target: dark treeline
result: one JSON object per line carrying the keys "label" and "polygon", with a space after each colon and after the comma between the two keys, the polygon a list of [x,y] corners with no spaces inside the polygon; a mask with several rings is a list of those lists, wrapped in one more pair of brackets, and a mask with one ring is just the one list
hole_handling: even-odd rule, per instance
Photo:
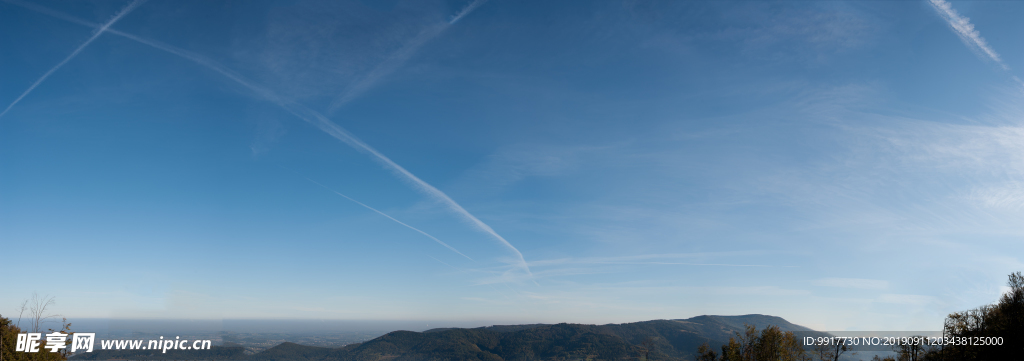
{"label": "dark treeline", "polygon": [[[721,355],[715,352],[708,342],[700,346],[695,357],[696,361],[737,361],[760,360],[783,361],[814,361],[813,354],[806,351],[798,338],[794,336],[793,332],[783,332],[776,326],[768,326],[758,332],[755,326],[747,326],[744,333],[737,332],[735,336],[730,338],[727,344],[721,346]],[[828,351],[823,348],[818,351]]]}
{"label": "dark treeline", "polygon": [[[969,341],[968,345],[956,343],[938,347],[907,347],[897,350],[898,354],[894,361],[934,361],[1013,360],[1024,359],[1024,276],[1020,271],[1009,275],[1008,285],[1010,290],[1002,295],[996,304],[982,306],[971,310],[951,314],[946,318],[943,331],[944,337],[951,338],[955,341]],[[979,345],[975,343],[1000,340],[1002,345]]]}
{"label": "dark treeline", "polygon": [[946,341],[946,345],[907,345],[893,348],[895,355],[887,357],[874,357],[871,361],[954,361],[1015,360],[1024,359],[1024,276],[1020,271],[1009,275],[1008,285],[1010,290],[1002,295],[997,303],[951,314],[944,320],[943,337]]}

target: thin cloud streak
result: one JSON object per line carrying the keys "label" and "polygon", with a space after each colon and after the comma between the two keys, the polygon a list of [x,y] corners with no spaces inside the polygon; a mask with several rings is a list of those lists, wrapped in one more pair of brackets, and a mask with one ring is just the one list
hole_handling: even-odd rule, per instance
{"label": "thin cloud streak", "polygon": [[699,266],[708,266],[731,267],[767,267],[771,268],[778,267],[793,268],[797,266],[779,266],[755,264],[733,264],[711,263],[691,263],[669,262],[635,262],[631,263],[627,262],[621,262],[619,263],[607,263],[610,264],[619,264],[642,265],[676,265]]}
{"label": "thin cloud streak", "polygon": [[460,255],[472,261],[476,261],[462,253],[453,247],[431,235],[423,231],[398,220],[376,209],[354,199],[346,195],[336,191],[320,183],[306,177],[305,179],[338,195],[351,201],[361,206],[385,217],[399,224],[417,232],[433,240],[439,244]]}
{"label": "thin cloud streak", "polygon": [[952,6],[948,1],[942,0],[930,0],[929,2],[961,39],[966,44],[971,48],[979,50],[999,65],[1005,70],[1009,69],[1007,65],[1003,62],[998,54],[991,48],[980,34],[969,21],[969,18],[962,17]]}
{"label": "thin cloud streak", "polygon": [[457,13],[448,23],[436,24],[425,29],[364,76],[351,85],[331,103],[328,109],[328,113],[332,113],[374,86],[378,82],[401,66],[421,47],[430,40],[436,37],[453,24],[470,13],[487,1],[485,0],[475,0]]}
{"label": "thin cloud streak", "polygon": [[649,254],[628,256],[610,257],[575,258],[565,258],[533,261],[528,264],[534,267],[557,266],[569,264],[616,264],[639,265],[655,265],[659,264],[670,265],[718,266],[751,267],[791,267],[789,266],[779,266],[752,264],[738,264],[716,263],[657,261],[653,259],[661,259],[704,258],[717,256],[720,257],[726,256],[733,257],[744,255],[762,255],[766,253],[765,251],[736,251],[734,252],[711,252],[689,253],[661,254]]}
{"label": "thin cloud streak", "polygon": [[0,118],[6,114],[19,102],[45,80],[56,71],[80,53],[86,47],[106,31],[112,25],[144,2],[146,0],[134,0],[120,11],[110,20],[106,23],[98,26],[94,31],[93,35],[78,47],[74,51],[55,66],[53,67],[35,82],[10,104],[3,112],[0,112]]}
{"label": "thin cloud streak", "polygon": [[766,267],[770,268],[779,267],[785,267],[789,268],[797,266],[780,266],[756,264],[737,264],[715,263],[698,263],[676,262],[659,262],[655,261],[645,262],[635,262],[613,261],[592,261],[588,262],[576,262],[582,264],[620,265],[674,265],[697,266],[710,266],[733,267]]}
{"label": "thin cloud streak", "polygon": [[[446,194],[416,176],[356,137],[318,112],[298,103],[281,97],[269,90],[253,83],[231,70],[208,58],[167,44],[126,33],[113,29],[108,29],[110,33],[128,38],[187,59],[217,72],[240,84],[264,98],[280,106],[289,112],[362,153],[369,155],[401,179],[412,185],[415,189],[440,202],[479,230],[489,235],[515,256],[514,262],[508,263],[520,269],[528,276],[533,276],[521,252],[489,226],[470,213]],[[79,19],[72,22],[90,26],[99,26],[84,20]],[[60,19],[73,18],[63,14]],[[54,13],[51,11],[44,14]]]}

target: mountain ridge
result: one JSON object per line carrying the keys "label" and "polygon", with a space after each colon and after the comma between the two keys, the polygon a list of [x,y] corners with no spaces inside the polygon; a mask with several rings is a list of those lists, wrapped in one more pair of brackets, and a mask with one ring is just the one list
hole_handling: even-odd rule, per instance
{"label": "mountain ridge", "polygon": [[147,360],[204,359],[204,354],[249,361],[372,361],[471,360],[490,361],[563,360],[624,360],[637,357],[646,346],[650,351],[650,360],[691,360],[699,345],[706,342],[717,348],[738,332],[742,333],[746,324],[762,329],[770,324],[784,331],[816,332],[806,327],[790,323],[781,317],[756,314],[734,316],[703,315],[684,319],[666,319],[604,325],[559,323],[553,324],[496,325],[473,328],[437,328],[418,332],[402,330],[393,331],[372,340],[339,348],[315,347],[286,342],[252,355],[245,355],[231,347],[219,347],[212,352],[198,351],[160,353],[136,351],[101,351],[73,357],[83,360],[126,359]]}

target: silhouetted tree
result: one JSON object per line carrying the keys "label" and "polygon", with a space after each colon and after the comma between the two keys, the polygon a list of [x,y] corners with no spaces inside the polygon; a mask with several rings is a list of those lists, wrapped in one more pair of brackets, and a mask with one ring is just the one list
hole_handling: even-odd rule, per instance
{"label": "silhouetted tree", "polygon": [[655,343],[653,337],[646,337],[639,346],[641,355],[644,361],[650,361],[650,354],[654,347],[655,347]]}
{"label": "silhouetted tree", "polygon": [[711,348],[708,342],[704,342],[703,344],[699,346],[697,355],[695,357],[695,361],[717,361],[718,356],[716,352]]}
{"label": "silhouetted tree", "polygon": [[820,344],[815,346],[814,353],[818,357],[820,361],[838,361],[842,354],[846,353],[850,349],[842,342],[829,345],[831,344]]}
{"label": "silhouetted tree", "polygon": [[943,333],[945,337],[958,341],[975,341],[1000,340],[1002,345],[986,345],[953,343],[936,350],[930,350],[920,359],[935,360],[1003,360],[1020,359],[1024,352],[1024,276],[1020,271],[1009,275],[1008,280],[1009,291],[1003,294],[996,304],[982,306],[971,310],[950,314],[945,320]]}

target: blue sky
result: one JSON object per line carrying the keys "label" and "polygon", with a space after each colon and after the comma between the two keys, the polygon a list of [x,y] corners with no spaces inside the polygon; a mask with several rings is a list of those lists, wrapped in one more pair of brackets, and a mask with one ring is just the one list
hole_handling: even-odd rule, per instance
{"label": "blue sky", "polygon": [[609,323],[720,314],[770,313],[819,330],[938,330],[946,314],[996,301],[1008,273],[1024,269],[1024,89],[1020,80],[1024,3],[917,1],[882,2],[412,1],[317,2],[99,1],[72,2],[3,0],[0,8],[0,194],[0,236],[7,273],[0,311],[9,315],[34,292],[56,296],[55,311],[70,317],[195,319],[343,319]]}

